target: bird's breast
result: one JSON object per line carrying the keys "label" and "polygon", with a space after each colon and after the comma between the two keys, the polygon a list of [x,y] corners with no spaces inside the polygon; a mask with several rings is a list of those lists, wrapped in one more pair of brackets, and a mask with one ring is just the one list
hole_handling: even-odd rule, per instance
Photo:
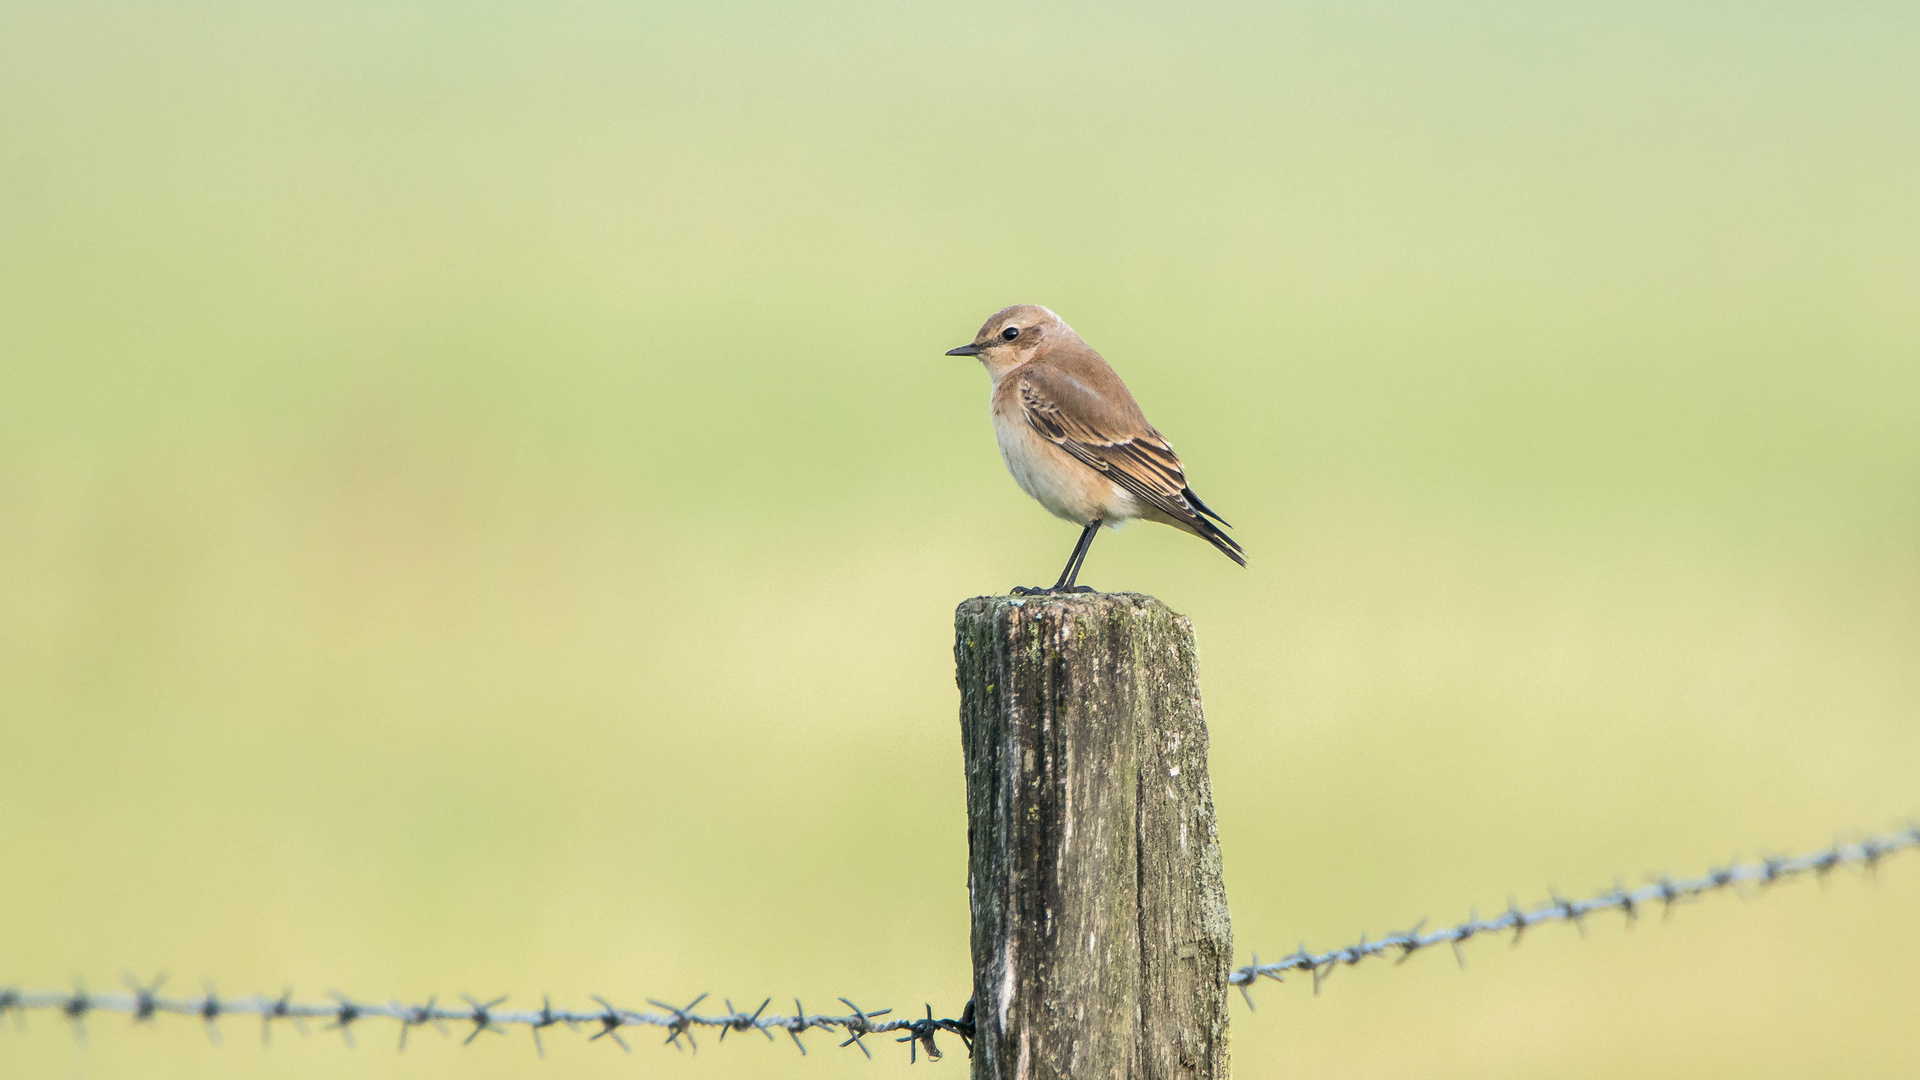
{"label": "bird's breast", "polygon": [[1113,523],[1140,516],[1138,501],[1103,474],[1085,464],[1034,431],[1021,414],[1009,414],[996,408],[993,415],[996,437],[1004,462],[1020,488],[1054,515],[1081,525],[1097,519]]}

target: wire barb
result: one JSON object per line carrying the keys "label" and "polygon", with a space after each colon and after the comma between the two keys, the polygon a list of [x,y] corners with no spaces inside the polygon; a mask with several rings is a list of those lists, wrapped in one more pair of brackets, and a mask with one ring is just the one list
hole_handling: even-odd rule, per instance
{"label": "wire barb", "polygon": [[400,1028],[398,1044],[398,1052],[404,1052],[407,1048],[410,1031],[416,1026],[431,1023],[445,1036],[445,1029],[435,1011],[437,997],[430,997],[424,1005],[408,1009],[405,1014],[399,1018]]}
{"label": "wire barb", "polygon": [[[690,1030],[693,1023],[692,1015],[690,1011],[709,995],[703,992],[684,1008],[675,1007],[654,999],[648,999],[649,1003],[673,1013],[673,1019],[666,1024],[669,1033],[665,1042],[681,1050],[678,1040],[684,1034],[693,1051],[697,1054],[698,1046]],[[722,1019],[721,1023],[726,1024],[732,1022],[731,1017]],[[722,1040],[726,1030],[723,1026]],[[729,1012],[733,1011],[729,1002]]]}
{"label": "wire barb", "polygon": [[77,1043],[85,1044],[87,1033],[85,1022],[87,1016],[94,1006],[93,998],[88,994],[83,983],[77,980],[75,989],[60,1006],[65,1017],[70,1023]]}
{"label": "wire barb", "polygon": [[624,1052],[631,1053],[631,1049],[622,1037],[616,1031],[625,1021],[621,1013],[601,996],[595,995],[593,999],[604,1007],[604,1012],[592,1018],[602,1022],[603,1029],[591,1036],[588,1041],[593,1041],[603,1037],[610,1037]]}
{"label": "wire barb", "polygon": [[496,1025],[490,1011],[507,1000],[506,994],[499,996],[483,1004],[467,994],[461,996],[471,1006],[472,1010],[466,1018],[475,1025],[461,1045],[470,1045],[479,1034],[490,1031],[497,1034],[504,1034]]}
{"label": "wire barb", "polygon": [[338,991],[333,991],[332,995],[338,1002],[338,1006],[332,1012],[333,1020],[324,1030],[340,1030],[344,1042],[350,1049],[357,1046],[352,1026],[363,1016],[363,1008]]}
{"label": "wire barb", "polygon": [[131,1015],[134,1023],[150,1022],[156,1010],[159,990],[168,977],[163,971],[151,983],[142,984],[133,978],[130,973],[123,973],[122,979],[133,992],[134,1004]]}
{"label": "wire barb", "polygon": [[204,1029],[210,1042],[217,1046],[222,1044],[223,1039],[217,1023],[223,1012],[223,1005],[211,981],[204,985],[204,996],[194,1012],[202,1019]]}

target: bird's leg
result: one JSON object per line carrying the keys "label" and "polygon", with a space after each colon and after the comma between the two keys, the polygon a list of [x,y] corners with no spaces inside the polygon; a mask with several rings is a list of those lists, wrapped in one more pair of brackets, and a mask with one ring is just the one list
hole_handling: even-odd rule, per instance
{"label": "bird's leg", "polygon": [[1087,525],[1062,576],[1061,581],[1056,583],[1054,592],[1094,592],[1093,587],[1076,585],[1077,577],[1091,548],[1092,543],[1103,523],[1101,519],[1096,518]]}
{"label": "bird's leg", "polygon": [[1074,586],[1075,579],[1089,549],[1093,538],[1102,522],[1097,519],[1085,527],[1075,546],[1067,564],[1055,585],[1051,587],[1014,587],[1011,591],[1012,595],[1020,596],[1078,592],[1094,592],[1090,586]]}

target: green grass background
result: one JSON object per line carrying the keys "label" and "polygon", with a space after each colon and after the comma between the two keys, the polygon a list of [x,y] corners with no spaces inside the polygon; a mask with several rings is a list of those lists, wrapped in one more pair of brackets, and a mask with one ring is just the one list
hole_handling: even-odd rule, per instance
{"label": "green grass background", "polygon": [[[1192,617],[1199,637],[1237,952],[1271,956],[1504,906],[1900,824],[1920,795],[1920,10],[1908,4],[1447,3],[1106,5],[143,3],[0,1],[0,979],[45,988],[169,970],[176,989],[408,998],[511,992],[515,1004],[723,996],[956,1011],[968,995],[965,841],[950,643],[956,601],[1054,575],[1075,535],[1020,495],[996,460],[978,365],[940,356],[1004,303],[1047,303],[1112,359],[1251,553],[1245,572],[1174,530],[1140,525],[1099,541],[1086,580],[1156,594]],[[1232,1008],[1240,1077],[1895,1077],[1920,1073],[1920,862],[1894,861],[1877,883],[1796,884],[1750,904],[1719,896],[1625,932],[1614,918],[1470,950],[1340,971],[1317,998],[1295,980]],[[889,1045],[871,1065],[815,1034],[810,1058],[748,1037],[692,1055],[554,1037],[541,1065],[524,1034],[463,1049],[430,1036],[395,1057],[388,1028],[260,1047],[241,1020],[215,1050],[189,1020],[135,1031],[103,1015],[83,1050],[47,1015],[0,1039],[11,1076],[960,1076]]]}

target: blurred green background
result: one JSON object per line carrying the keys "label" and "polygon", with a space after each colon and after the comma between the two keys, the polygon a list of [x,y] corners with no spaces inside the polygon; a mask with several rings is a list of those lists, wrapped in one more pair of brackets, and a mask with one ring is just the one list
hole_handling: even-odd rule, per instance
{"label": "blurred green background", "polygon": [[[977,364],[940,356],[1004,303],[1047,303],[1114,361],[1252,556],[1245,572],[1173,529],[1141,525],[1101,539],[1084,579],[1164,597],[1198,629],[1238,955],[1276,955],[1532,900],[1897,825],[1920,804],[1920,10],[1909,4],[770,5],[4,2],[0,3],[0,980],[50,988],[169,970],[173,989],[387,997],[511,993],[514,1004],[716,996],[958,1010],[968,993],[963,812],[950,647],[955,602],[1055,575],[1075,534],[1020,495],[997,461]],[[1296,980],[1233,1008],[1240,1077],[1910,1076],[1920,1071],[1920,862],[1894,861],[1877,883],[1796,884],[1751,905],[1720,896],[1626,932],[1612,918],[1504,944],[1339,972],[1318,998]],[[190,1020],[138,1031],[103,1015],[82,1050],[49,1015],[0,1038],[0,1065],[16,1076],[919,1076],[890,1044],[871,1065],[816,1034],[810,1058],[750,1037],[692,1055],[554,1037],[542,1066],[524,1035],[464,1049],[430,1036],[396,1057],[389,1027],[260,1047],[242,1020],[214,1050]]]}

